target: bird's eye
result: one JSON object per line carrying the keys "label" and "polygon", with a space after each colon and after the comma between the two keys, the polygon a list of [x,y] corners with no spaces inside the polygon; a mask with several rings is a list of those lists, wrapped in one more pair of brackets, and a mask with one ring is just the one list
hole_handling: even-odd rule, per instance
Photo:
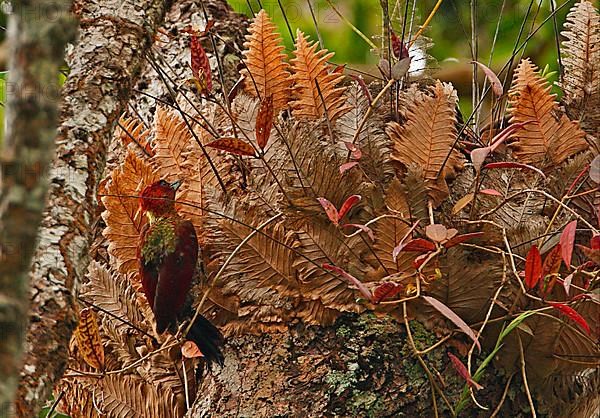
{"label": "bird's eye", "polygon": [[159,183],[162,186],[168,186],[169,184],[168,182],[164,180],[160,180]]}

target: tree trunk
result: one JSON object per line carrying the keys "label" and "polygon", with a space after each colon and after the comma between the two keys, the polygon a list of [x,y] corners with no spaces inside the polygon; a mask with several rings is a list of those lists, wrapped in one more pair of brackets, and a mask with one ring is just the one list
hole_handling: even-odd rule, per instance
{"label": "tree trunk", "polygon": [[[79,40],[69,55],[68,61],[70,72],[62,91],[62,105],[58,135],[55,141],[57,148],[50,175],[50,191],[39,234],[39,243],[33,261],[30,320],[17,404],[18,416],[34,417],[41,403],[48,399],[54,385],[61,377],[67,364],[69,343],[76,321],[74,302],[80,281],[87,271],[89,249],[96,220],[96,189],[104,169],[106,152],[115,122],[124,110],[132,84],[138,76],[145,53],[152,44],[155,30],[162,21],[168,2],[161,0],[135,0],[120,2],[90,0],[77,3],[80,16]],[[49,75],[58,78],[57,72],[48,71]]]}
{"label": "tree trunk", "polygon": [[72,40],[75,32],[75,22],[70,19],[68,12],[70,1],[36,1],[12,1],[13,12],[9,16],[7,43],[10,47],[9,72],[7,87],[6,117],[7,129],[0,156],[0,336],[0,415],[9,410],[17,388],[23,345],[29,301],[28,292],[28,274],[48,186],[47,171],[52,156],[58,111],[56,103],[58,99],[59,66],[63,63],[63,52],[66,42]]}

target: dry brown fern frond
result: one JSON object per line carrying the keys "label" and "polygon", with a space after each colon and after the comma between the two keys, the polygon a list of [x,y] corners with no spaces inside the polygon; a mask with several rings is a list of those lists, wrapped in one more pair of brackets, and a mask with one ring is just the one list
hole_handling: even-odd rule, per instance
{"label": "dry brown fern frond", "polygon": [[313,220],[297,224],[296,228],[300,245],[298,249],[302,255],[297,257],[294,262],[294,267],[298,272],[301,285],[301,294],[307,299],[318,300],[327,308],[343,312],[364,312],[364,307],[356,301],[356,293],[344,279],[322,268],[323,264],[330,264],[342,268],[363,282],[371,269],[363,260],[366,248],[362,241],[347,240],[340,231],[328,221],[313,218]]}
{"label": "dry brown fern frond", "polygon": [[407,272],[413,270],[411,261],[415,258],[414,254],[404,252],[399,254],[395,261],[393,257],[393,251],[400,243],[410,228],[410,211],[402,185],[396,177],[392,181],[386,191],[385,204],[389,210],[388,217],[383,218],[375,223],[372,227],[375,236],[375,240],[373,246],[376,252],[377,257],[383,264],[388,275],[400,272]]}
{"label": "dry brown fern frond", "polygon": [[98,396],[97,405],[102,415],[117,418],[148,417],[165,418],[182,417],[185,412],[185,400],[182,393],[178,396],[168,391],[161,391],[155,386],[147,383],[135,375],[109,375],[102,378],[99,382],[101,396]]}
{"label": "dry brown fern frond", "polygon": [[391,163],[390,154],[391,142],[383,130],[382,105],[377,107],[368,118],[358,135],[356,134],[368,110],[370,104],[362,89],[357,83],[353,83],[346,91],[346,104],[349,108],[348,112],[343,114],[336,122],[335,127],[336,140],[340,141],[339,152],[342,157],[347,159],[348,151],[343,142],[353,142],[356,135],[355,145],[363,152],[359,163],[370,179],[384,187],[394,175],[394,169]]}
{"label": "dry brown fern frond", "polygon": [[139,204],[137,197],[145,186],[158,180],[159,176],[154,172],[151,165],[137,156],[133,151],[129,150],[121,167],[111,173],[110,179],[105,188],[105,194],[102,198],[105,209],[101,215],[106,224],[103,234],[109,243],[108,251],[118,271],[124,273],[137,271],[137,245],[142,225],[144,220],[138,210]]}
{"label": "dry brown fern frond", "polygon": [[567,16],[567,20],[564,26],[567,30],[560,33],[568,39],[563,41],[562,58],[564,69],[563,81],[561,86],[565,94],[562,100],[570,117],[579,120],[583,129],[599,138],[600,134],[600,14],[591,2],[584,0],[573,6]]}
{"label": "dry brown fern frond", "polygon": [[152,156],[154,152],[153,151],[150,142],[151,136],[151,132],[145,128],[145,126],[138,120],[134,118],[124,116],[119,120],[119,125],[114,136],[119,138],[124,147],[127,147],[130,143],[134,143],[142,149],[148,156]]}
{"label": "dry brown fern frond", "polygon": [[390,122],[386,128],[386,132],[392,141],[392,159],[397,161],[406,167],[412,164],[422,167],[424,177],[427,181],[430,196],[436,208],[449,193],[446,179],[454,176],[457,170],[461,168],[463,163],[462,156],[453,150],[447,162],[443,165],[457,137],[455,108],[457,100],[456,93],[450,84],[444,84],[438,81],[433,88],[434,97],[419,92],[417,97],[413,103],[409,105],[407,112],[407,122],[402,126],[395,122]]}
{"label": "dry brown fern frond", "polygon": [[293,90],[294,100],[290,103],[293,110],[293,116],[299,119],[317,120],[325,116],[333,122],[349,109],[345,102],[344,94],[345,87],[336,87],[345,77],[326,63],[335,54],[324,49],[317,51],[318,45],[316,41],[311,44],[304,33],[298,30],[296,36],[296,41],[294,53],[295,57],[291,59],[292,67]]}
{"label": "dry brown fern frond", "polygon": [[246,78],[244,83],[246,92],[253,96],[258,96],[261,100],[272,96],[275,113],[287,107],[290,95],[291,82],[288,65],[285,61],[286,55],[282,52],[284,48],[281,37],[278,33],[276,27],[265,11],[261,10],[255,17],[249,29],[249,34],[245,36],[247,40],[243,45],[248,49],[242,53],[245,57],[244,61],[245,67],[240,73]]}
{"label": "dry brown fern frond", "polygon": [[[81,297],[87,301],[93,302],[95,306],[99,307],[116,317],[126,320],[141,329],[149,329],[144,318],[144,313],[139,305],[136,292],[131,283],[118,273],[110,271],[106,266],[95,261],[92,261],[89,268],[88,275],[88,281],[82,288]],[[130,328],[125,322],[112,318],[116,328],[124,332],[123,328]]]}
{"label": "dry brown fern frond", "polygon": [[287,216],[298,217],[318,214],[325,216],[322,207],[316,198],[324,197],[338,207],[351,195],[361,193],[361,175],[353,169],[342,176],[339,171],[339,166],[347,161],[341,157],[331,147],[321,141],[320,134],[324,128],[322,124],[308,123],[295,123],[281,129],[283,137],[278,135],[268,153],[267,157],[281,179],[289,201],[283,201],[288,204],[284,209]]}
{"label": "dry brown fern frond", "polygon": [[578,124],[570,120],[558,110],[558,104],[554,101],[555,95],[550,94],[551,87],[545,78],[537,73],[537,67],[527,59],[523,59],[515,71],[512,87],[509,92],[509,111],[511,115],[510,123],[519,123],[530,122],[515,133],[516,141],[512,144],[514,157],[521,162],[544,168],[550,168],[558,165],[574,154],[587,148],[588,144],[585,140],[585,133],[580,129]]}

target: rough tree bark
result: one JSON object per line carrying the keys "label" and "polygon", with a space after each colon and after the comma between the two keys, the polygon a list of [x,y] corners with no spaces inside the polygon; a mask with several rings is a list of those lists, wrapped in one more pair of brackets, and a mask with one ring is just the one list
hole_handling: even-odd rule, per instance
{"label": "rough tree bark", "polygon": [[29,300],[28,293],[28,274],[48,185],[46,174],[52,156],[57,117],[59,67],[62,63],[65,43],[72,40],[75,30],[75,23],[69,16],[70,1],[12,1],[13,11],[9,18],[7,40],[10,50],[6,111],[7,130],[0,156],[0,415],[7,414],[17,388]]}
{"label": "rough tree bark", "polygon": [[104,168],[106,152],[115,122],[124,110],[131,86],[137,77],[145,54],[152,44],[156,28],[161,23],[170,2],[162,0],[144,0],[110,1],[90,0],[77,2],[76,10],[80,17],[79,40],[68,56],[70,73],[62,91],[60,124],[55,142],[57,148],[50,174],[50,191],[39,234],[39,243],[33,260],[30,322],[17,402],[18,416],[33,417],[42,402],[47,400],[54,384],[62,376],[67,362],[69,341],[76,322],[76,313],[73,308],[79,281],[87,271],[89,246],[92,240],[92,226],[96,219],[96,188]]}

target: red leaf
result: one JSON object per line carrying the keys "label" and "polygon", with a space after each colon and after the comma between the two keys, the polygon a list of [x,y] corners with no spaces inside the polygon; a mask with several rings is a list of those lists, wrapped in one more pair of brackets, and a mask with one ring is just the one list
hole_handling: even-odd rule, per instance
{"label": "red leaf", "polygon": [[543,263],[542,272],[542,278],[548,275],[557,274],[560,269],[561,264],[562,260],[561,259],[562,245],[559,243],[546,255]]}
{"label": "red leaf", "polygon": [[535,287],[542,276],[542,259],[537,246],[533,245],[530,249],[528,253],[526,258],[525,273],[525,284],[529,290]]}
{"label": "red leaf", "polygon": [[343,227],[354,227],[359,229],[366,233],[373,242],[375,239],[374,233],[373,233],[372,229],[366,226],[366,225],[359,224],[355,224],[349,223],[351,224],[344,224]]}
{"label": "red leaf", "polygon": [[413,267],[418,270],[421,266],[426,261],[429,256],[429,253],[424,253],[426,254],[422,254],[415,258],[412,263]]}
{"label": "red leaf", "polygon": [[421,238],[417,238],[411,240],[404,244],[398,252],[404,251],[415,252],[424,252],[435,251],[436,247],[434,243],[430,241]]}
{"label": "red leaf", "polygon": [[477,148],[472,150],[470,153],[471,160],[477,172],[479,172],[483,163],[487,157],[491,152],[491,147],[487,147]]}
{"label": "red leaf", "polygon": [[190,64],[194,78],[198,81],[200,88],[202,94],[208,94],[212,89],[212,82],[210,64],[208,57],[201,43],[198,35],[193,34],[190,41],[190,47],[191,53]]}
{"label": "red leaf", "polygon": [[404,286],[391,282],[384,282],[374,289],[372,302],[375,304],[378,304],[382,301],[393,297],[399,293],[403,290]]}
{"label": "red leaf", "polygon": [[457,327],[471,338],[479,349],[481,352],[481,347],[477,337],[472,329],[455,313],[451,309],[441,302],[436,299],[432,297],[426,296],[422,296],[424,300],[434,307],[437,310],[456,325]]}
{"label": "red leaf", "polygon": [[487,195],[496,196],[502,197],[503,195],[498,191],[494,189],[483,189],[479,191],[479,193]]}
{"label": "red leaf", "polygon": [[354,162],[350,162],[342,164],[339,168],[340,174],[342,175],[347,171],[356,166],[359,164],[357,161],[352,161]]}
{"label": "red leaf", "polygon": [[470,233],[458,235],[452,238],[443,244],[443,246],[447,249],[457,245],[466,241],[480,237],[484,235],[484,232],[473,232],[475,233]]}
{"label": "red leaf", "polygon": [[587,258],[596,264],[600,264],[600,249],[595,249],[583,246],[578,244],[577,247],[585,254]]}
{"label": "red leaf", "polygon": [[561,244],[559,243],[547,254],[544,260],[542,270],[542,279],[550,275],[552,276],[549,282],[544,290],[544,295],[550,294],[555,284],[557,277],[557,273],[559,272],[562,261],[561,258]]}
{"label": "red leaf", "polygon": [[594,235],[590,240],[590,245],[591,249],[596,250],[600,249],[600,235]]}
{"label": "red leaf", "polygon": [[462,378],[466,380],[467,384],[477,390],[483,389],[483,386],[473,380],[468,370],[461,360],[457,357],[451,353],[447,353],[455,369],[459,374]]}
{"label": "red leaf", "polygon": [[586,321],[579,313],[569,306],[562,303],[549,302],[550,305],[558,310],[567,316],[572,320],[582,327],[588,334],[588,335],[592,333],[590,327]]}
{"label": "red leaf", "polygon": [[561,234],[560,239],[560,243],[562,250],[561,254],[566,266],[570,269],[575,238],[576,231],[577,225],[577,220],[574,220],[566,226]]}
{"label": "red leaf", "polygon": [[355,285],[358,289],[367,299],[371,301],[373,300],[373,296],[369,290],[365,285],[356,278],[345,271],[339,267],[324,263],[321,268],[338,274],[347,280],[350,284]]}
{"label": "red leaf", "polygon": [[270,96],[265,99],[261,101],[256,120],[256,124],[255,131],[257,143],[260,148],[264,150],[268,142],[273,124],[274,111],[273,104],[272,96]]}
{"label": "red leaf", "polygon": [[342,205],[339,211],[339,214],[338,221],[341,220],[350,209],[359,202],[361,201],[362,197],[359,195],[351,195],[353,196],[348,197],[344,203]]}
{"label": "red leaf", "polygon": [[233,154],[245,156],[255,156],[255,151],[251,144],[248,143],[237,138],[229,137],[231,138],[220,138],[209,143],[206,146],[225,151]]}
{"label": "red leaf", "polygon": [[397,246],[393,249],[392,254],[392,256],[395,263],[398,254],[401,252],[404,245],[404,241],[409,237],[419,224],[420,220],[417,220],[405,234],[400,241]]}
{"label": "red leaf", "polygon": [[325,198],[316,198],[324,209],[329,219],[333,224],[337,226],[339,222],[340,217],[337,210],[333,204]]}
{"label": "red leaf", "polygon": [[477,64],[483,71],[490,82],[494,93],[497,97],[501,97],[503,94],[503,86],[501,82],[497,76],[490,68],[483,64],[476,61],[472,61],[471,63]]}
{"label": "red leaf", "polygon": [[535,167],[526,164],[514,162],[496,162],[494,163],[490,163],[483,167],[486,169],[503,168],[529,169],[535,171],[539,174],[545,179],[547,179],[545,175],[542,171]]}
{"label": "red leaf", "polygon": [[392,51],[395,57],[400,60],[401,59],[409,57],[409,52],[407,47],[393,31],[391,31],[391,39]]}
{"label": "red leaf", "polygon": [[362,152],[359,147],[351,142],[345,141],[344,140],[345,147],[346,145],[347,150],[351,152],[351,158],[355,160],[359,160],[362,156]]}

